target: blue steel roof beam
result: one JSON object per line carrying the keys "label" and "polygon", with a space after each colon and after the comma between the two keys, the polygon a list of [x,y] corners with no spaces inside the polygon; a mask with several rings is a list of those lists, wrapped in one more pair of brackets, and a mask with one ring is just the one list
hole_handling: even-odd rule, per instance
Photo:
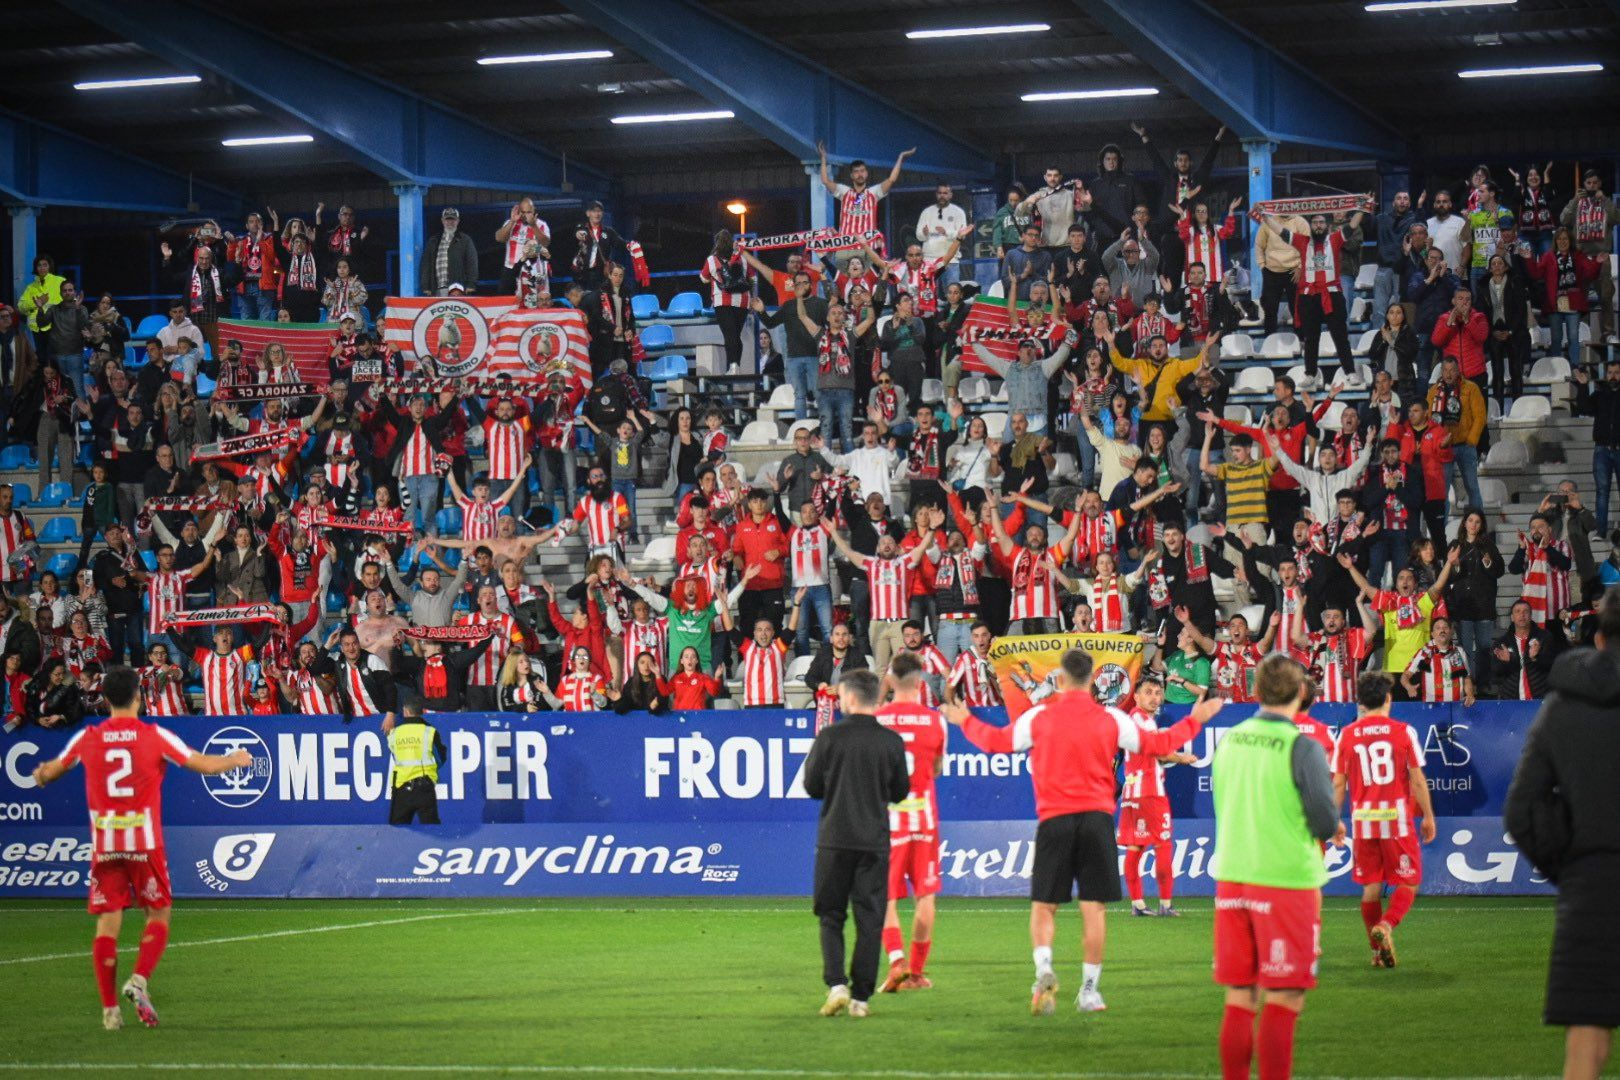
{"label": "blue steel roof beam", "polygon": [[116,151],[78,135],[6,110],[0,110],[0,192],[10,199],[36,205],[71,206],[166,214],[186,213],[194,202],[216,213],[234,213],[242,206],[240,197],[221,188],[199,182],[135,156]]}
{"label": "blue steel roof beam", "polygon": [[527,141],[502,132],[395,85],[247,25],[207,4],[164,0],[63,0],[64,6],[149,50],[219,76],[267,107],[309,127],[311,133],[342,145],[359,165],[390,181],[482,188],[561,192],[565,181],[592,191],[606,188],[608,177]]}
{"label": "blue steel roof beam", "polygon": [[1199,0],[1156,0],[1150,5],[1134,0],[1074,0],[1078,6],[1142,60],[1240,136],[1330,148],[1386,159],[1403,159],[1407,150],[1397,130]]}
{"label": "blue steel roof beam", "polygon": [[868,159],[875,164],[892,162],[899,152],[915,145],[917,153],[906,162],[909,170],[966,178],[987,178],[994,174],[994,161],[984,152],[858,85],[691,0],[562,0],[563,5],[594,27],[628,47],[718,107],[732,110],[746,125],[800,160],[815,161],[817,141],[826,142],[830,162]]}

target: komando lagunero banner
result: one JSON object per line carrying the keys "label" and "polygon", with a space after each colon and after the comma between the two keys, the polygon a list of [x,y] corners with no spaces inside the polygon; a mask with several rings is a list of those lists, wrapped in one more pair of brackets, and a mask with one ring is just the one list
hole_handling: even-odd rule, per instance
{"label": "komando lagunero banner", "polygon": [[[803,793],[802,768],[814,737],[811,712],[716,711],[659,717],[600,714],[464,714],[433,717],[450,753],[438,779],[442,826],[388,827],[387,742],[376,728],[325,717],[174,718],[166,725],[194,748],[209,753],[248,750],[253,766],[210,779],[173,769],[164,786],[164,819],[173,885],[178,896],[415,897],[805,894],[809,890],[818,804]],[[1492,702],[1474,707],[1397,706],[1397,716],[1417,728],[1439,817],[1439,839],[1424,851],[1424,890],[1433,893],[1533,893],[1550,891],[1506,840],[1500,822],[1502,800],[1536,705]],[[1024,895],[1027,891],[1035,823],[1026,756],[983,754],[953,730],[938,782],[946,895]],[[58,753],[69,735],[27,728],[0,742],[0,896],[81,896],[90,852],[81,772],[41,791],[29,779],[34,765]],[[1216,741],[1249,711],[1234,705],[1195,740],[1196,765],[1172,767],[1166,774],[1176,823],[1175,857],[1182,895],[1211,894],[1208,862],[1213,843],[1208,764]],[[1348,850],[1329,849],[1330,892],[1351,893]],[[1319,706],[1314,713],[1333,726],[1350,720],[1349,706]],[[1000,710],[984,710],[987,719],[1005,722]]]}

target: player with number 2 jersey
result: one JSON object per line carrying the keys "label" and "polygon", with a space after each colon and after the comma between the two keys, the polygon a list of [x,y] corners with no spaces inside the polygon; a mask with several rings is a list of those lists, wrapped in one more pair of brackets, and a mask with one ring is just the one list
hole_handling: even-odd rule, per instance
{"label": "player with number 2 jersey", "polygon": [[167,729],[140,720],[140,677],[132,668],[118,664],[105,671],[101,685],[111,713],[107,720],[76,732],[59,757],[38,766],[32,776],[42,788],[80,764],[84,767],[93,852],[88,911],[98,919],[92,952],[106,1030],[122,1028],[122,1015],[116,992],[117,942],[124,909],[138,905],[148,912],[133,975],[122,988],[144,1025],[154,1028],[159,1021],[147,990],[147,981],[166,948],[172,903],[161,822],[161,786],[168,763],[209,776],[253,766],[252,756],[240,749],[228,755],[200,755]]}

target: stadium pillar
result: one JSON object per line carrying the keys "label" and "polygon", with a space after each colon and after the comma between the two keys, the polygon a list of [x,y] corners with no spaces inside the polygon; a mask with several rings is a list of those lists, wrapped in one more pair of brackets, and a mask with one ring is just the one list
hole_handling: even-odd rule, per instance
{"label": "stadium pillar", "polygon": [[37,251],[37,223],[39,207],[23,204],[7,206],[12,220],[12,276],[13,286],[10,295],[14,298],[20,297],[32,274]]}
{"label": "stadium pillar", "polygon": [[[423,201],[427,186],[413,183],[394,183],[391,188],[398,198],[399,226],[399,271],[400,277],[398,296],[412,297],[417,295],[419,275],[418,262],[423,240]],[[476,290],[476,283],[465,283],[469,292]]]}
{"label": "stadium pillar", "polygon": [[1269,200],[1273,197],[1273,156],[1278,144],[1264,139],[1243,139],[1242,145],[1248,155],[1249,177],[1248,201],[1251,208],[1257,203]]}
{"label": "stadium pillar", "polygon": [[832,217],[832,202],[820,180],[820,162],[803,162],[804,170],[808,178],[810,209],[809,221],[811,230],[832,226],[833,222]]}

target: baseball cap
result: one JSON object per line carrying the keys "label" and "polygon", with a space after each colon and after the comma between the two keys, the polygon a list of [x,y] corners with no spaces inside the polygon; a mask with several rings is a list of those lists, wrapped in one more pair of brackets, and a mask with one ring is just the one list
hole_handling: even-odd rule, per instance
{"label": "baseball cap", "polygon": [[452,218],[459,219],[460,213],[458,209],[454,207],[445,207],[441,213],[441,219],[450,219]]}

